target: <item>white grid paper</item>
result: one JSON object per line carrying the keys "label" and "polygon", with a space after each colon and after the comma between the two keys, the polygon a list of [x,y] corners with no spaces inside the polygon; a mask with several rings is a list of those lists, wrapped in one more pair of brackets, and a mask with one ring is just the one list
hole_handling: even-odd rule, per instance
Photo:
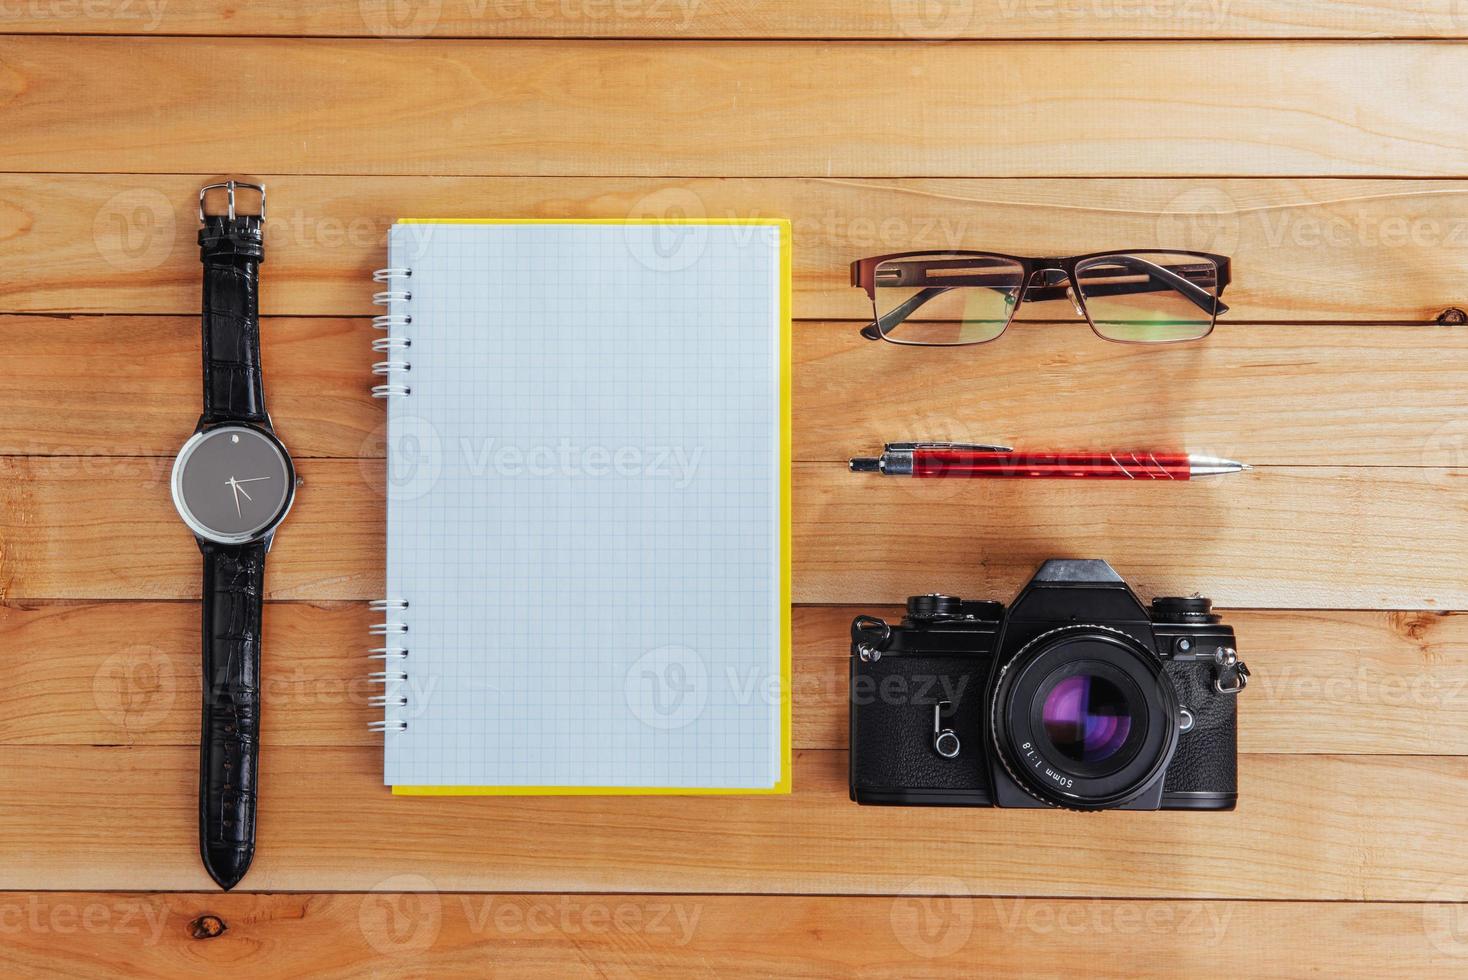
{"label": "white grid paper", "polygon": [[398,786],[772,788],[780,779],[782,759],[780,485],[780,239],[776,225],[647,225],[609,224],[399,224],[390,232],[390,266],[411,268],[411,300],[390,310],[411,315],[409,370],[394,378],[413,390],[389,404],[388,596],[407,599],[407,683],[389,688],[410,701],[387,715],[407,721],[407,731],[387,733],[385,782]]}

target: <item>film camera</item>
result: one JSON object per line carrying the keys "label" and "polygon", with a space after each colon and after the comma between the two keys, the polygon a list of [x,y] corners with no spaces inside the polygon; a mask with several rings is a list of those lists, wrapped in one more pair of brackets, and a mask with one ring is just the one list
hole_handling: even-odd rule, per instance
{"label": "film camera", "polygon": [[909,597],[905,618],[895,627],[873,616],[858,616],[851,626],[850,794],[858,803],[1144,810],[1167,809],[1232,810],[1237,799],[1236,697],[1250,673],[1237,656],[1234,633],[1201,597],[1156,598],[1147,608],[1106,561],[1049,560],[1009,605],[936,594]]}

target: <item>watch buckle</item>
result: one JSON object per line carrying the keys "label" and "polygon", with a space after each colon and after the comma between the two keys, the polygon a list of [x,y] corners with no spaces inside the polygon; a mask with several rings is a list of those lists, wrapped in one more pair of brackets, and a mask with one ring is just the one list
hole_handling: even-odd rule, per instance
{"label": "watch buckle", "polygon": [[224,182],[213,183],[205,185],[200,189],[198,212],[200,224],[204,223],[206,217],[205,202],[208,191],[222,189],[227,191],[227,216],[232,222],[236,217],[236,200],[235,191],[237,187],[248,188],[257,191],[260,197],[259,218],[263,223],[265,219],[266,207],[266,191],[264,185],[231,179]]}

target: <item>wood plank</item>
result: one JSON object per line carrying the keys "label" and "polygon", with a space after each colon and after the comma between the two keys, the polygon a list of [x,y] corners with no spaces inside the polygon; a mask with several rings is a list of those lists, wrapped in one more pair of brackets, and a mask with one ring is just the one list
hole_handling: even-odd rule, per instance
{"label": "wood plank", "polygon": [[[1468,469],[1275,467],[1197,484],[1140,487],[1108,481],[915,481],[848,474],[841,463],[794,466],[794,601],[805,603],[889,603],[918,592],[1011,593],[1048,557],[1105,555],[1142,594],[1185,594],[1204,589],[1222,606],[1270,608],[1468,609],[1468,589],[1457,563],[1468,550]],[[0,599],[187,598],[199,594],[199,555],[170,504],[167,458],[0,457]],[[267,588],[272,598],[363,599],[380,595],[383,557],[383,463],[379,460],[307,460],[298,468],[306,482],[271,554]]]}
{"label": "wood plank", "polygon": [[793,530],[795,599],[807,603],[891,602],[923,592],[1006,596],[1017,591],[1043,560],[1053,557],[1105,557],[1143,595],[1185,595],[1202,590],[1222,606],[1270,608],[1462,609],[1468,606],[1468,586],[1457,558],[1468,551],[1468,469],[1276,467],[1195,483],[1142,487],[1126,481],[992,480],[916,480],[849,474],[842,463],[797,465]]}
{"label": "wood plank", "polygon": [[[955,880],[969,894],[1166,898],[1252,898],[1365,901],[1416,900],[1463,882],[1468,858],[1459,846],[1462,808],[1468,804],[1468,758],[1246,756],[1241,767],[1241,807],[1232,813],[1074,814],[1053,811],[860,807],[847,801],[845,752],[797,752],[793,794],[786,797],[393,798],[381,785],[381,749],[371,747],[262,752],[257,856],[246,886],[258,890],[369,890],[398,875],[420,876],[434,890],[828,893],[895,893],[931,875]],[[0,888],[105,890],[131,888],[209,890],[196,851],[197,748],[0,747]]]}
{"label": "wood plank", "polygon": [[[383,46],[375,41],[10,36],[0,40],[0,95],[7,107],[6,139],[0,145],[0,169],[30,172],[214,172],[584,175],[873,176],[1461,176],[1468,167],[1468,136],[1458,124],[1468,110],[1468,90],[1435,83],[1468,69],[1468,49],[1451,44],[1314,42],[1178,43],[873,42],[660,44],[646,41],[456,41]],[[231,65],[231,85],[219,86],[215,65]],[[240,100],[240,90],[268,96]]]}
{"label": "wood plank", "polygon": [[927,5],[916,0],[810,0],[795,5],[771,0],[440,0],[398,6],[383,0],[330,0],[308,4],[266,0],[237,5],[226,0],[193,0],[183,3],[154,0],[95,0],[87,4],[26,2],[0,6],[0,30],[10,33],[241,36],[257,35],[414,38],[492,37],[637,38],[910,38],[926,40],[1056,38],[1296,38],[1461,37],[1468,33],[1461,10],[1448,0],[1292,0],[1287,5],[1260,0],[1185,0],[1147,4],[1120,2],[1075,3],[998,0]]}
{"label": "wood plank", "polygon": [[[1240,748],[1247,753],[1468,755],[1468,614],[1225,610],[1254,673],[1248,692],[1240,701]],[[0,604],[0,649],[8,653],[0,673],[0,744],[194,745],[198,732],[199,641],[198,606],[187,602],[24,603]],[[360,604],[275,603],[266,607],[263,667],[263,742],[280,746],[372,746],[380,742],[365,726],[382,712],[368,707],[367,625],[375,618]],[[847,746],[848,642],[850,618],[858,612],[897,618],[901,610],[884,607],[796,607],[793,638],[794,746],[841,750]],[[98,636],[134,638],[98,651]]]}
{"label": "wood plank", "polygon": [[[0,437],[0,453],[92,457],[173,455],[194,430],[200,408],[200,325],[196,317],[100,317],[0,316],[0,345],[14,343],[7,356],[10,381],[0,393],[0,417],[7,419],[7,433]],[[355,458],[383,456],[386,408],[370,396],[373,330],[367,319],[267,318],[260,324],[268,407],[282,437],[297,459],[327,456]]]}
{"label": "wood plank", "polygon": [[[1241,753],[1308,754],[1461,755],[1468,751],[1468,615],[1458,613],[1218,609],[1237,632],[1241,652],[1253,670],[1247,693],[1239,699],[1239,744]],[[879,615],[894,623],[903,615],[900,607],[846,606],[800,606],[794,612],[796,726],[800,747],[845,748],[848,743],[848,654],[851,619],[858,614]],[[981,597],[1010,601],[1010,592],[985,592]]]}
{"label": "wood plank", "polygon": [[[1019,324],[998,344],[976,351],[906,349],[863,341],[850,322],[801,322],[795,327],[795,459],[829,462],[876,451],[884,441],[915,438],[976,442],[1011,440],[1033,447],[1100,445],[1162,448],[1176,446],[1262,464],[1329,464],[1360,459],[1373,465],[1468,466],[1468,424],[1461,415],[1459,393],[1468,387],[1468,331],[1435,331],[1432,369],[1424,365],[1418,328],[1313,325],[1223,326],[1205,344],[1161,350],[1099,343],[1084,326]],[[0,392],[0,454],[170,456],[190,433],[199,408],[197,317],[57,317],[0,315],[0,345],[13,369]],[[384,452],[385,410],[369,393],[372,331],[366,319],[266,318],[262,325],[270,407],[279,432],[297,457],[380,457]],[[1337,374],[1353,378],[1351,386],[1335,382]]]}
{"label": "wood plank", "polygon": [[[850,286],[848,266],[857,257],[909,249],[990,248],[1021,254],[1080,253],[1111,246],[1203,249],[1232,255],[1236,275],[1226,294],[1231,310],[1224,320],[1429,321],[1449,305],[1468,307],[1461,271],[1468,262],[1468,180],[1099,179],[731,179],[516,177],[323,177],[259,174],[270,194],[262,306],[267,314],[372,314],[370,272],[385,263],[386,228],[401,216],[670,217],[788,217],[793,221],[795,313],[803,318],[858,318],[871,315],[865,295]],[[216,175],[0,175],[0,236],[8,260],[28,273],[0,280],[0,311],[197,314],[199,298],[195,205],[198,188]],[[1025,306],[1021,314],[1067,318],[1074,313],[1064,302]]]}
{"label": "wood plank", "polygon": [[[0,649],[5,652],[0,678],[0,744],[197,745],[199,729],[200,649],[200,608],[197,602],[136,601],[103,603],[0,603]],[[367,683],[370,622],[381,621],[362,603],[268,603],[262,663],[262,741],[269,745],[381,745],[381,737],[366,730],[369,720],[382,717],[382,709],[369,708],[369,696],[382,692]]]}
{"label": "wood plank", "polygon": [[[0,598],[196,598],[201,586],[200,557],[196,544],[173,508],[169,487],[171,460],[92,457],[0,458]],[[272,598],[363,599],[381,594],[384,562],[385,502],[382,493],[383,461],[305,461],[297,468],[303,482],[289,518],[290,535],[282,531],[271,552],[267,580]]]}
{"label": "wood plank", "polygon": [[1258,464],[1468,466],[1468,427],[1461,393],[1468,388],[1468,331],[1433,328],[1305,325],[1221,325],[1204,343],[1153,348],[1099,342],[1085,325],[1017,324],[996,343],[979,349],[903,348],[861,339],[855,324],[809,324],[797,328],[795,345],[794,458],[835,461],[878,452],[885,442],[925,440],[1007,444],[1030,450],[1083,447],[1174,447]]}
{"label": "wood plank", "polygon": [[1311,973],[1413,978],[1440,973],[1466,950],[1453,927],[1464,908],[1447,902],[1425,904],[1094,900],[972,897],[911,892],[893,897],[514,894],[445,894],[399,890],[411,883],[387,879],[381,889],[360,893],[310,894],[29,892],[0,895],[0,917],[11,923],[0,961],[9,977],[74,975],[180,977],[239,970],[252,977],[353,977],[395,966],[426,976],[469,976],[488,969],[523,978],[608,977],[901,977],[1091,975],[1100,961],[1113,975],[1144,978],[1218,975],[1221,963],[1240,976],[1284,979]]}

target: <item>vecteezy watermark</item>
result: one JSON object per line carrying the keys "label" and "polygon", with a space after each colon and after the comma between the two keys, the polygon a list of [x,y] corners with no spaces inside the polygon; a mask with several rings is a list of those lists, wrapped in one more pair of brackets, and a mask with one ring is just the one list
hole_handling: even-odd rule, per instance
{"label": "vecteezy watermark", "polygon": [[[1303,249],[1468,249],[1468,214],[1457,214],[1442,206],[1430,209],[1419,200],[1417,212],[1407,211],[1402,202],[1368,196],[1346,202],[1296,201],[1254,206],[1238,200],[1222,184],[1194,184],[1177,194],[1161,208],[1156,221],[1156,236],[1161,246],[1232,254],[1244,240],[1273,250],[1287,245]],[[1388,197],[1410,198],[1411,191]]]}
{"label": "vecteezy watermark", "polygon": [[567,895],[557,897],[442,895],[435,882],[418,874],[401,874],[382,880],[363,896],[358,912],[358,925],[366,941],[379,953],[389,956],[413,956],[431,949],[442,932],[447,912],[461,918],[469,935],[496,940],[506,938],[533,941],[540,938],[613,935],[667,937],[674,946],[685,946],[693,940],[704,910],[701,903],[660,899],[618,900]]}
{"label": "vecteezy watermark", "polygon": [[362,898],[358,911],[358,926],[364,938],[380,954],[392,956],[411,955],[424,952],[436,942],[442,925],[442,902],[435,883],[422,875],[403,874],[390,877],[378,883]]}
{"label": "vecteezy watermark", "polygon": [[94,215],[93,241],[98,253],[107,264],[125,273],[146,272],[163,265],[171,255],[176,243],[177,225],[173,204],[161,191],[151,187],[133,187],[118,192],[108,199]]}
{"label": "vecteezy watermark", "polygon": [[1424,442],[1421,456],[1422,466],[1437,467],[1462,468],[1468,467],[1468,418],[1458,418],[1443,424],[1433,431]]}
{"label": "vecteezy watermark", "polygon": [[[656,32],[682,33],[689,30],[703,0],[461,0],[454,4],[457,31],[464,28],[456,21],[519,23],[559,22],[592,26],[616,20],[645,22],[656,27]],[[423,38],[434,32],[443,17],[443,0],[359,0],[358,6],[363,23],[375,36],[387,38]],[[644,33],[655,33],[650,25]]]}
{"label": "vecteezy watermark", "polygon": [[1419,0],[1422,22],[1428,33],[1441,37],[1461,37],[1468,33],[1468,0]]}
{"label": "vecteezy watermark", "polygon": [[704,908],[700,903],[651,899],[643,901],[613,901],[565,895],[553,899],[462,895],[460,899],[469,929],[476,935],[487,934],[506,937],[571,937],[586,935],[666,936],[674,946],[687,946],[694,937]]}
{"label": "vecteezy watermark", "polygon": [[1229,0],[997,0],[1000,16],[1010,19],[1021,19],[1033,22],[1072,20],[1089,24],[1104,24],[1110,21],[1125,21],[1137,24],[1148,21],[1163,23],[1185,23],[1201,27],[1221,27],[1229,14]]}
{"label": "vecteezy watermark", "polygon": [[1468,884],[1448,881],[1438,886],[1429,894],[1422,908],[1424,933],[1435,948],[1445,955],[1456,957],[1468,957]]}
{"label": "vecteezy watermark", "polygon": [[119,897],[111,900],[76,901],[60,895],[32,894],[24,897],[0,898],[0,937],[27,933],[65,937],[79,935],[107,935],[137,937],[147,946],[157,945],[161,940],[170,913],[163,899]]}
{"label": "vecteezy watermark", "polygon": [[859,706],[879,703],[888,706],[932,705],[942,701],[959,703],[970,678],[966,673],[957,679],[949,675],[916,673],[909,676],[890,674],[879,679],[863,673],[852,680],[850,696],[852,703]]}
{"label": "vecteezy watermark", "polygon": [[695,479],[704,449],[659,445],[624,445],[613,448],[599,445],[580,445],[567,438],[560,439],[555,446],[533,446],[501,445],[492,437],[475,446],[468,440],[461,440],[460,447],[466,462],[466,471],[470,476],[586,478],[646,479],[667,481],[676,490],[686,489]]}
{"label": "vecteezy watermark", "polygon": [[113,726],[131,732],[145,731],[157,727],[168,717],[174,706],[179,685],[171,659],[159,648],[147,646],[132,646],[115,652],[104,658],[94,674],[92,687],[95,704],[100,714]]}
{"label": "vecteezy watermark", "polygon": [[[1229,0],[1002,0],[984,4],[984,19],[978,19],[976,0],[889,0],[894,20],[901,33],[913,38],[932,40],[951,40],[967,37],[980,38],[993,36],[996,32],[991,25],[994,20],[1022,22],[1032,30],[1073,21],[1096,29],[1110,22],[1180,24],[1215,28],[1222,27],[1228,16]],[[1018,35],[1027,31],[1006,31]]]}
{"label": "vecteezy watermark", "polygon": [[1062,900],[994,897],[992,901],[998,926],[1007,933],[1023,932],[1041,938],[1055,936],[1155,936],[1186,937],[1197,946],[1213,948],[1223,943],[1233,916],[1235,902],[1142,902],[1123,900]]}
{"label": "vecteezy watermark", "polygon": [[1310,668],[1282,665],[1256,676],[1250,687],[1251,696],[1257,687],[1258,697],[1272,704],[1297,705],[1304,703],[1336,707],[1380,705],[1403,708],[1432,708],[1459,709],[1468,706],[1468,678],[1426,668],[1408,673],[1395,673],[1361,664],[1350,670],[1322,671],[1318,664]]}
{"label": "vecteezy watermark", "polygon": [[168,0],[0,0],[0,27],[18,21],[44,22],[53,21],[57,22],[87,20],[94,23],[98,21],[125,22],[144,34],[157,31],[163,22]]}
{"label": "vecteezy watermark", "polygon": [[629,711],[642,723],[654,729],[669,730],[686,727],[701,715],[708,700],[711,686],[708,665],[696,651],[680,645],[668,645],[648,651],[630,665],[625,674],[624,695]]}
{"label": "vecteezy watermark", "polygon": [[927,959],[941,958],[953,955],[968,944],[974,932],[974,905],[969,888],[962,879],[946,876],[927,876],[910,881],[893,899],[889,915],[893,935],[912,954]]}
{"label": "vecteezy watermark", "polygon": [[[456,479],[489,480],[541,479],[584,480],[644,480],[660,483],[677,492],[687,489],[697,479],[705,453],[704,448],[656,444],[611,446],[579,443],[565,436],[553,445],[504,444],[493,437],[478,441],[465,437],[446,447],[434,425],[424,418],[405,414],[393,418],[390,434],[387,425],[380,426],[363,441],[361,471],[370,486],[385,491],[390,499],[404,501],[420,498],[433,490],[450,470]],[[391,442],[387,467],[381,466],[381,457]]]}

